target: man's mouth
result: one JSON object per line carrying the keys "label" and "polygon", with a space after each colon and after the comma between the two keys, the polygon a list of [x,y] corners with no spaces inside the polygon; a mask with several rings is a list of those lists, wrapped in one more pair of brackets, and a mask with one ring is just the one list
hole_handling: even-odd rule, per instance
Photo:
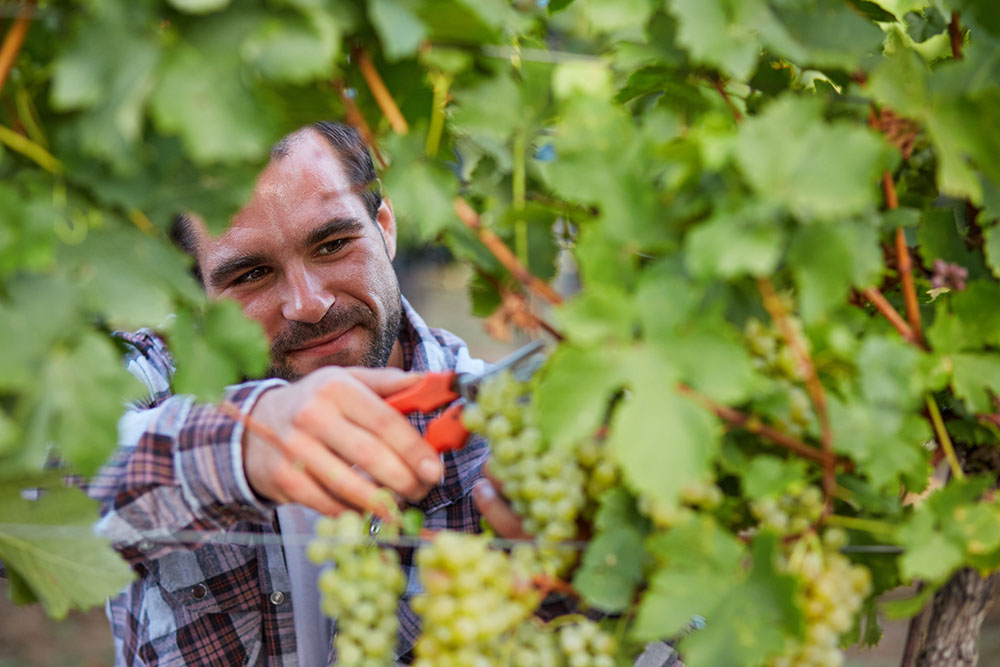
{"label": "man's mouth", "polygon": [[325,337],[290,350],[286,353],[290,355],[322,356],[334,353],[346,347],[350,341],[352,332],[358,327],[355,325],[343,331],[332,334]]}

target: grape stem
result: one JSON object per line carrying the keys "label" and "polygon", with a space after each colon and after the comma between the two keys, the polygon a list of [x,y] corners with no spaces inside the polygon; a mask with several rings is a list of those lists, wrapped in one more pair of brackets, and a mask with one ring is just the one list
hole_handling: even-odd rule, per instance
{"label": "grape stem", "polygon": [[345,116],[348,123],[357,130],[367,144],[372,150],[381,169],[386,169],[387,161],[379,150],[373,134],[367,122],[361,113],[353,97],[349,95],[342,79],[338,79],[332,82],[340,97],[345,109]]}
{"label": "grape stem", "polygon": [[501,264],[520,282],[530,291],[540,296],[553,305],[560,305],[563,301],[562,297],[547,283],[532,274],[517,258],[497,234],[483,226],[479,216],[471,206],[461,197],[456,197],[454,201],[454,209],[459,219],[468,227],[477,233],[480,240]]}
{"label": "grape stem", "polygon": [[863,290],[862,293],[893,326],[906,341],[917,344],[912,330],[910,326],[902,317],[880,291],[877,287],[872,286]]}
{"label": "grape stem", "polygon": [[953,11],[951,15],[951,19],[948,27],[948,31],[952,54],[955,59],[962,59],[962,44],[963,42],[962,29],[959,22],[959,11]]}
{"label": "grape stem", "polygon": [[723,81],[717,75],[711,77],[712,84],[721,96],[731,112],[736,123],[740,123],[743,119],[743,115],[733,102],[726,90]]}
{"label": "grape stem", "polygon": [[62,163],[44,148],[27,137],[3,125],[0,125],[0,142],[11,149],[24,155],[46,170],[53,174],[62,172]]}
{"label": "grape stem", "polygon": [[835,458],[833,452],[833,437],[826,404],[825,393],[805,343],[791,322],[781,300],[777,295],[772,282],[766,277],[758,277],[757,284],[764,306],[797,359],[799,373],[804,382],[820,424],[822,450],[824,509],[824,513],[832,512],[832,496],[835,484]]}
{"label": "grape stem", "polygon": [[927,407],[939,444],[943,451],[951,469],[952,474],[955,478],[960,480],[966,478],[958,459],[953,444],[947,431],[938,405],[934,397],[930,394],[925,394],[925,400]]}
{"label": "grape stem", "polygon": [[745,414],[733,408],[717,403],[707,396],[682,383],[677,383],[676,390],[681,394],[699,403],[722,420],[765,438],[804,458],[825,466],[829,462],[831,468],[838,464],[850,467],[850,462],[833,458],[832,454],[828,454],[762,422],[759,418]]}
{"label": "grape stem", "polygon": [[354,52],[358,67],[379,107],[395,133],[401,135],[407,134],[409,127],[402,113],[366,51],[362,47],[357,47]]}
{"label": "grape stem", "polygon": [[1,91],[11,68],[23,44],[34,10],[34,0],[28,0],[22,4],[17,17],[9,29],[0,48],[0,89]]}

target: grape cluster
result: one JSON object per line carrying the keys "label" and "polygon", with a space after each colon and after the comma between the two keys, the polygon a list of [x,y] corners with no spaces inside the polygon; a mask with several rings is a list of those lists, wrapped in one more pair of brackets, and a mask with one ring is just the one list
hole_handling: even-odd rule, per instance
{"label": "grape cluster", "polygon": [[463,413],[464,424],[471,430],[481,432],[490,440],[492,453],[490,470],[503,485],[503,491],[516,513],[522,517],[524,530],[535,536],[541,545],[543,559],[554,573],[564,572],[575,561],[575,550],[560,547],[559,543],[577,536],[577,519],[586,503],[587,476],[575,447],[547,447],[537,427],[530,406],[520,404],[525,387],[506,372],[492,379],[481,387],[476,404],[466,408]]}
{"label": "grape cluster", "polygon": [[559,630],[559,644],[568,667],[614,667],[614,656],[616,644],[612,636],[602,630],[594,621],[584,620],[576,624],[563,626]]}
{"label": "grape cluster", "polygon": [[839,648],[839,637],[851,629],[855,616],[871,588],[870,572],[862,566],[854,565],[838,551],[846,540],[842,530],[830,528],[824,536],[823,546],[815,536],[796,542],[785,563],[786,571],[795,575],[801,582],[798,603],[806,618],[806,634],[803,640],[795,642],[785,654],[771,661],[771,667],[838,667],[843,664],[843,655]]}
{"label": "grape cluster", "polygon": [[585,493],[591,501],[599,501],[605,492],[619,485],[620,481],[620,470],[616,462],[609,456],[605,446],[602,441],[595,437],[588,437],[582,439],[576,446],[576,456],[585,473],[586,481]]}
{"label": "grape cluster", "polygon": [[488,548],[489,537],[444,531],[438,534],[432,542],[418,551],[416,558],[424,591],[413,598],[412,607],[421,617],[424,625],[416,646],[416,667],[475,667],[490,663],[487,657],[497,655],[503,637],[528,618],[539,603],[539,596],[531,581],[532,573],[526,566],[523,558]]}
{"label": "grape cluster", "polygon": [[[816,419],[808,395],[798,384],[801,379],[793,352],[778,333],[755,318],[750,318],[743,329],[754,365],[763,372],[782,380],[787,389],[787,409],[783,414],[775,415],[775,425],[785,432],[798,437],[803,436]],[[791,326],[797,329],[800,340],[806,340],[801,323],[797,318],[789,317]]]}
{"label": "grape cluster", "polygon": [[552,631],[550,627],[528,620],[517,627],[507,641],[503,643],[498,654],[498,663],[502,665],[516,665],[520,667],[564,667],[565,662],[560,648],[557,634]]}
{"label": "grape cluster", "polygon": [[801,483],[793,483],[781,497],[766,497],[752,502],[750,506],[751,512],[759,521],[762,528],[769,529],[781,534],[794,534],[804,532],[817,522],[823,511],[823,497],[819,488]]}
{"label": "grape cluster", "polygon": [[397,606],[405,585],[405,577],[400,567],[398,555],[395,551],[379,548],[369,540],[366,520],[356,513],[347,511],[335,518],[321,518],[316,525],[317,538],[308,545],[308,558],[317,564],[332,561],[334,565],[321,573],[318,584],[323,612],[337,620],[337,633],[334,640],[338,663],[346,667],[361,666],[392,665],[398,630]]}
{"label": "grape cluster", "polygon": [[936,259],[933,264],[933,274],[931,278],[932,287],[937,288],[948,288],[957,291],[963,291],[966,287],[966,281],[968,277],[968,269],[958,264],[948,262],[942,259]]}

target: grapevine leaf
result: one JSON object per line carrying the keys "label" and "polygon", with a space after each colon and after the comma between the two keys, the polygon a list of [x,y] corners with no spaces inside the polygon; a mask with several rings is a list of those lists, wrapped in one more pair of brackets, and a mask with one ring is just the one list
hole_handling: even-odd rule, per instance
{"label": "grapevine leaf", "polygon": [[547,362],[536,392],[538,423],[543,435],[555,442],[568,442],[594,434],[604,419],[612,394],[619,389],[624,380],[618,354],[612,349],[604,349],[602,354],[594,354],[595,348],[579,348],[563,344],[553,354]]}
{"label": "grapevine leaf", "polygon": [[970,410],[980,413],[990,413],[996,411],[991,395],[1000,397],[1000,355],[993,353],[959,353],[950,356],[954,368],[952,384],[956,395],[963,399]]}
{"label": "grapevine leaf", "polygon": [[920,406],[925,388],[922,374],[919,370],[920,356],[913,346],[896,339],[869,337],[863,341],[858,356],[858,364],[862,392],[867,402],[873,405],[882,405],[897,409],[906,410]]}
{"label": "grapevine leaf", "polygon": [[952,295],[951,300],[952,312],[962,329],[963,347],[973,349],[985,346],[1000,346],[1000,312],[994,306],[1000,302],[1000,284],[992,281],[978,280],[969,284],[966,289]]}
{"label": "grapevine leaf", "polygon": [[747,666],[760,664],[767,656],[781,652],[786,636],[801,634],[803,618],[793,601],[799,585],[795,576],[779,573],[775,568],[777,544],[777,536],[763,535],[755,539],[753,545],[753,566],[749,576],[743,584],[730,589],[723,602],[706,619],[705,627],[683,639],[680,645],[681,652],[691,664],[714,665],[738,665]]}
{"label": "grapevine leaf", "polygon": [[633,490],[669,507],[676,505],[680,491],[687,482],[708,478],[710,462],[718,449],[720,430],[715,417],[695,402],[677,394],[673,386],[677,372],[659,355],[649,350],[635,352],[627,363],[632,394],[614,414],[608,440],[611,451],[621,466],[626,481]]}
{"label": "grapevine leaf", "polygon": [[641,599],[632,633],[635,638],[643,642],[678,635],[695,615],[709,616],[718,605],[724,602],[728,591],[743,579],[740,564],[746,552],[742,544],[707,517],[700,517],[650,537],[646,548],[664,564],[652,575],[648,588]]}
{"label": "grapevine leaf", "polygon": [[202,165],[216,161],[228,162],[263,158],[277,134],[272,108],[247,85],[239,53],[242,43],[259,25],[258,18],[249,12],[232,17],[228,13],[208,20],[186,41],[174,47],[166,57],[161,70],[161,80],[152,98],[152,112],[159,128],[166,133],[179,134],[189,155]]}
{"label": "grapevine leaf", "polygon": [[517,85],[509,75],[502,73],[493,78],[478,82],[474,87],[454,91],[455,104],[451,110],[453,126],[457,131],[470,134],[473,138],[480,136],[502,144],[508,140],[516,128],[523,126],[526,119],[521,87]]}
{"label": "grapevine leaf", "polygon": [[122,366],[120,357],[109,338],[90,332],[70,351],[57,349],[52,352],[44,374],[46,395],[43,400],[44,407],[38,410],[38,419],[46,422],[46,440],[55,444],[63,459],[73,466],[74,471],[87,475],[93,473],[107,458],[117,441],[117,424],[126,400],[139,396],[141,387]]}
{"label": "grapevine leaf", "polygon": [[882,258],[876,230],[872,227],[857,223],[840,222],[835,224],[819,224],[800,227],[793,238],[789,250],[788,260],[792,265],[799,292],[801,315],[806,322],[814,322],[827,315],[830,309],[843,302],[851,285],[865,286],[875,282],[882,265]]}
{"label": "grapevine leaf", "polygon": [[168,0],[169,4],[181,11],[192,14],[204,14],[218,11],[229,5],[231,0]]}
{"label": "grapevine leaf", "polygon": [[557,313],[558,321],[569,340],[584,346],[612,342],[624,343],[630,340],[634,333],[636,314],[631,300],[621,289],[611,285],[595,284],[592,289],[580,293],[561,307]]}
{"label": "grapevine leaf", "polygon": [[747,469],[742,481],[744,491],[748,497],[755,499],[778,496],[785,492],[789,485],[803,478],[805,471],[805,465],[803,461],[795,459],[789,460],[763,455],[754,458]]}
{"label": "grapevine leaf", "polygon": [[[842,122],[827,124],[821,121],[821,100],[805,99],[786,95],[773,102],[761,115],[748,119],[741,126],[736,144],[736,157],[745,177],[761,196],[782,204],[795,214],[806,219],[843,217],[866,211],[875,205],[875,184],[881,171],[887,165],[887,153],[880,139],[870,131]],[[797,136],[799,141],[788,143],[787,136]]]}
{"label": "grapevine leaf", "polygon": [[415,53],[418,47],[427,38],[427,27],[414,10],[412,3],[405,0],[369,0],[368,9],[372,22],[379,35],[383,52],[388,60],[395,61]]}
{"label": "grapevine leaf", "polygon": [[749,353],[728,324],[723,321],[713,321],[714,318],[704,317],[704,321],[658,343],[673,360],[683,380],[699,391],[718,401],[726,403],[741,403],[747,399],[754,387],[755,376]]}
{"label": "grapevine leaf", "polygon": [[765,38],[775,51],[803,64],[849,70],[857,68],[865,57],[878,49],[885,35],[875,24],[860,15],[854,8],[836,0],[820,0],[812,3],[776,3],[773,7],[774,15],[784,30],[780,32],[774,29],[766,30]]}
{"label": "grapevine leaf", "polygon": [[951,209],[934,208],[925,213],[922,223],[917,231],[918,251],[925,267],[932,267],[935,260],[940,259],[968,268],[970,278],[976,278],[988,274],[981,255],[968,250],[965,240],[959,230],[956,212]]}
{"label": "grapevine leaf", "polygon": [[734,3],[717,0],[671,0],[667,5],[678,21],[677,41],[689,51],[693,60],[720,68],[737,79],[745,79],[751,74],[756,63],[760,46],[753,24],[747,20],[759,11],[760,3],[756,0]]}
{"label": "grapevine leaf", "polygon": [[64,618],[70,609],[85,609],[104,602],[107,597],[113,596],[132,580],[133,575],[129,567],[111,548],[107,540],[88,534],[88,529],[97,517],[97,502],[86,497],[79,489],[54,487],[46,490],[38,500],[24,500],[16,487],[6,486],[0,492],[0,516],[17,517],[17,522],[0,524],[0,558],[9,572],[16,573],[24,597],[37,598],[53,618]]}
{"label": "grapevine leaf", "polygon": [[906,581],[921,579],[931,582],[943,582],[962,563],[963,551],[960,547],[940,533],[929,530],[919,530],[924,527],[920,522],[914,521],[899,531],[900,541],[905,550],[900,560],[901,573]]}
{"label": "grapevine leaf", "polygon": [[623,524],[600,531],[589,543],[583,557],[582,562],[573,579],[573,585],[587,604],[608,613],[621,612],[631,603],[636,586],[642,578],[642,569],[644,557],[642,532],[634,526]]}
{"label": "grapevine leaf", "polygon": [[995,225],[984,231],[985,249],[986,257],[992,272],[995,277],[1000,278],[1000,225]]}
{"label": "grapevine leaf", "polygon": [[937,590],[936,586],[926,585],[917,594],[912,597],[899,600],[889,600],[881,602],[881,608],[889,619],[898,620],[912,617],[919,613],[926,605],[929,600],[933,597]]}
{"label": "grapevine leaf", "polygon": [[277,81],[304,83],[317,78],[328,76],[332,68],[339,41],[335,25],[328,22],[321,24],[333,27],[332,34],[324,35],[311,23],[304,18],[295,21],[275,18],[264,22],[254,31],[242,45],[241,56],[249,63],[255,66],[262,75]]}
{"label": "grapevine leaf", "polygon": [[718,278],[729,279],[747,274],[754,276],[772,274],[780,257],[783,238],[780,227],[767,219],[773,216],[773,211],[754,212],[745,208],[737,211],[719,211],[712,218],[695,228],[689,235],[685,244],[685,257],[687,266],[694,276],[704,279]]}

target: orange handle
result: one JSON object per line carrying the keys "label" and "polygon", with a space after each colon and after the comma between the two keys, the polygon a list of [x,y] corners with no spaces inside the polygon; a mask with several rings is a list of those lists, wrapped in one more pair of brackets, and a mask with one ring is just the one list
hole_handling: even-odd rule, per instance
{"label": "orange handle", "polygon": [[413,412],[430,412],[458,399],[459,395],[452,387],[455,376],[455,372],[441,372],[439,373],[427,373],[415,384],[390,396],[385,399],[391,406],[403,414],[409,414]]}
{"label": "orange handle", "polygon": [[425,439],[438,452],[460,449],[466,442],[469,432],[463,425],[461,418],[463,403],[459,403],[448,408],[440,415],[428,424],[425,435]]}

